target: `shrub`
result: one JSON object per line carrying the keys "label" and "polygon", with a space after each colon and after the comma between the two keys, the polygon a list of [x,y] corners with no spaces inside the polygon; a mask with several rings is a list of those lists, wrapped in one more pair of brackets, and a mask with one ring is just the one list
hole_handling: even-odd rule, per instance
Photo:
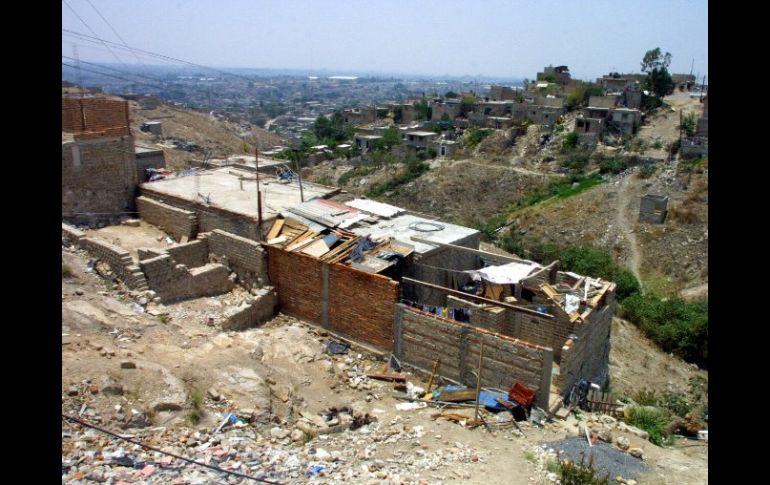
{"label": "shrub", "polygon": [[632,398],[634,402],[642,406],[654,406],[658,404],[659,397],[656,391],[652,389],[643,388],[635,393]]}
{"label": "shrub", "polygon": [[569,156],[567,159],[562,162],[562,166],[570,169],[577,172],[581,171],[588,165],[589,161],[589,155],[583,152],[579,152]]}
{"label": "shrub", "polygon": [[641,165],[639,172],[639,177],[643,179],[647,179],[648,178],[654,174],[656,170],[656,167],[652,164]]}
{"label": "shrub", "polygon": [[566,135],[563,139],[562,144],[562,150],[567,151],[571,150],[577,147],[579,136],[577,132],[573,131]]}
{"label": "shrub", "polygon": [[649,406],[637,406],[631,408],[628,423],[645,431],[649,434],[649,441],[659,446],[664,446],[672,443],[672,439],[669,430],[670,421],[664,412],[658,408]]}
{"label": "shrub", "polygon": [[625,299],[622,303],[622,316],[638,325],[645,334],[668,352],[673,352],[679,355],[687,361],[694,362],[703,367],[707,367],[708,315],[708,305],[706,300],[689,302],[679,298],[675,298],[665,301],[653,295],[642,295],[638,293]]}
{"label": "shrub", "polygon": [[601,174],[610,173],[617,174],[627,169],[628,167],[628,161],[625,159],[619,158],[621,159],[606,159],[601,161],[599,165],[599,171]]}
{"label": "shrub", "polygon": [[691,410],[691,406],[687,398],[686,394],[666,391],[661,396],[659,400],[659,405],[668,410],[675,415],[683,419]]}
{"label": "shrub", "polygon": [[468,130],[468,134],[466,135],[465,144],[466,147],[473,147],[479,144],[484,139],[492,134],[494,130],[490,129],[481,129],[473,127]]}
{"label": "shrub", "polygon": [[62,278],[70,278],[74,276],[73,272],[69,266],[63,263],[62,266]]}
{"label": "shrub", "polygon": [[573,462],[569,460],[560,461],[559,466],[559,470],[561,477],[561,485],[610,485],[608,472],[602,479],[598,475],[598,470],[594,467],[592,454],[587,464],[585,462],[585,455],[581,454],[581,459],[579,463]]}
{"label": "shrub", "polygon": [[616,294],[619,301],[621,301],[630,296],[641,291],[641,286],[639,281],[633,273],[627,270],[621,270],[616,271],[614,278],[614,281],[617,285],[616,290]]}

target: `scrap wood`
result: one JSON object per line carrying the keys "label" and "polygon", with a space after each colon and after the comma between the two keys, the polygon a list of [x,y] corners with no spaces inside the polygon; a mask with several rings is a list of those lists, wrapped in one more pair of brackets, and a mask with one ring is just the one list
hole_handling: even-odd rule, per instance
{"label": "scrap wood", "polygon": [[394,399],[413,402],[424,402],[430,405],[438,406],[443,407],[458,407],[469,408],[474,406],[473,404],[459,403],[450,402],[425,399],[411,398],[403,396],[393,395]]}
{"label": "scrap wood", "polygon": [[525,434],[516,421],[515,416],[513,416],[515,406],[511,403],[505,400],[495,396],[496,403],[497,402],[510,411],[512,415],[512,420],[513,424],[522,435],[526,438]]}
{"label": "scrap wood", "polygon": [[448,402],[473,401],[477,401],[477,391],[470,389],[463,389],[465,390],[449,391],[442,391],[439,395],[440,400]]}
{"label": "scrap wood", "polygon": [[434,380],[437,368],[439,364],[439,359],[435,359],[434,363],[430,378],[428,385],[426,389],[427,393],[431,393],[431,388]]}
{"label": "scrap wood", "polygon": [[275,239],[280,233],[284,225],[284,219],[276,219],[267,235],[266,240]]}
{"label": "scrap wood", "polygon": [[399,382],[406,382],[406,374],[366,374],[366,377],[369,378],[383,380]]}
{"label": "scrap wood", "polygon": [[459,423],[465,422],[466,425],[470,427],[476,427],[481,425],[482,421],[475,419],[472,417],[461,414],[455,413],[437,413],[431,416],[431,417],[435,419],[441,417],[445,418],[451,421]]}

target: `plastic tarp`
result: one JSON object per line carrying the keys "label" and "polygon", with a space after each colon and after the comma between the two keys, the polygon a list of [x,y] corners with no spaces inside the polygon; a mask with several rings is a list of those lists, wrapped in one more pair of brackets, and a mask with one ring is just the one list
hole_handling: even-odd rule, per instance
{"label": "plastic tarp", "polygon": [[[500,411],[507,409],[494,399],[496,398],[500,398],[510,403],[515,406],[520,406],[516,402],[509,399],[508,395],[501,393],[481,390],[479,394],[479,399],[480,405],[482,405],[486,408],[491,410]],[[447,385],[440,390],[445,391],[455,391],[464,390],[468,387],[460,386]],[[433,391],[435,400],[441,400],[440,394],[436,395],[436,391]]]}
{"label": "plastic tarp", "polygon": [[465,272],[478,275],[485,281],[496,284],[518,284],[521,280],[525,278],[535,270],[543,267],[535,262],[527,263],[512,262],[507,264],[498,266],[491,266],[476,270],[470,270]]}
{"label": "plastic tarp", "polygon": [[580,302],[580,297],[570,294],[565,295],[564,309],[567,314],[571,313],[579,308]]}

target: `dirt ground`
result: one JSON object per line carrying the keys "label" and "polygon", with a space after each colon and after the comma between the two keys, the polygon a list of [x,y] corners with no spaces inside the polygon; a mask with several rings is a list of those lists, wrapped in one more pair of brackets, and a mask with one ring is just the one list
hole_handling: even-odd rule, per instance
{"label": "dirt ground", "polygon": [[88,237],[97,237],[123,248],[129,251],[133,259],[138,262],[138,257],[137,248],[144,248],[164,249],[174,246],[177,242],[169,242],[167,234],[154,226],[141,220],[138,227],[123,225],[113,225],[95,229],[87,229],[84,231]]}
{"label": "dirt ground", "polygon": [[[264,460],[249,461],[252,474],[267,473],[285,483],[472,483],[550,483],[545,467],[526,453],[532,446],[581,433],[574,422],[558,422],[541,427],[521,422],[525,438],[509,427],[496,426],[494,434],[431,417],[435,408],[399,411],[392,384],[360,377],[363,373],[381,371],[385,358],[354,346],[347,355],[330,356],[323,349],[330,336],[320,329],[281,314],[264,326],[241,332],[223,332],[208,320],[241,301],[242,289],[215,297],[201,298],[164,306],[151,303],[144,309],[135,303],[130,292],[86,271],[87,256],[79,251],[62,251],[62,259],[74,276],[62,279],[62,412],[114,430],[142,415],[151,422],[129,430],[134,436],[207,460],[206,446],[244,462],[256,453]],[[140,471],[115,465],[105,458],[126,450],[142,451],[74,425],[62,423],[63,483],[95,483],[111,477],[124,483],[210,483],[193,467],[147,466]],[[690,456],[676,449],[660,449],[647,442],[638,442],[652,471],[646,483],[704,484],[708,456]],[[333,406],[348,406],[377,420],[357,430],[296,441],[288,435],[304,413],[314,414]],[[622,325],[612,360],[638,352],[639,335]],[[255,417],[244,429],[229,429],[219,434],[212,432],[227,411]],[[634,360],[621,367],[613,363],[613,382],[634,386]],[[323,450],[327,455],[324,474],[309,476],[303,470],[320,460]],[[426,377],[408,375],[409,383],[427,386]],[[678,382],[688,375],[675,369],[670,379]],[[106,384],[123,386],[119,393],[109,393]],[[213,471],[207,480],[222,480]],[[164,481],[165,474],[176,474],[174,480]],[[232,478],[228,483],[245,483]],[[473,410],[460,410],[470,416]]]}

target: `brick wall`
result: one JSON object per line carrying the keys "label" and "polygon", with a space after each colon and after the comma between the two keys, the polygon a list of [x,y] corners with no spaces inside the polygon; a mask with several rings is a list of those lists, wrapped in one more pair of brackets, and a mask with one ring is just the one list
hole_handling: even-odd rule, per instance
{"label": "brick wall", "polygon": [[129,110],[127,101],[95,98],[84,98],[62,97],[62,131],[76,133],[86,132],[90,135],[100,136],[106,131],[110,136],[130,134]]}
{"label": "brick wall", "polygon": [[186,265],[178,264],[168,255],[163,255],[140,261],[139,265],[146,276],[148,285],[151,290],[155,291],[164,303],[190,298],[221,294],[230,291],[234,285],[229,279],[229,271],[225,266],[213,263],[190,269]]}
{"label": "brick wall", "polygon": [[250,303],[241,306],[227,313],[224,320],[221,325],[223,330],[242,330],[256,326],[270,319],[274,316],[277,302],[277,294],[273,291],[272,291],[256,299]]}
{"label": "brick wall", "polygon": [[76,220],[92,220],[133,211],[137,180],[137,175],[133,152],[133,137],[124,136],[84,141],[62,143],[62,216]]}
{"label": "brick wall", "polygon": [[289,315],[318,324],[322,324],[322,263],[314,258],[300,253],[290,253],[274,247],[267,247],[268,255],[268,269],[270,282],[275,287],[278,294],[278,302],[279,310]]}
{"label": "brick wall", "polygon": [[481,375],[482,386],[508,389],[517,381],[537,391],[537,402],[541,407],[547,406],[550,384],[553,350],[530,344],[523,341],[420,311],[402,304],[397,304],[394,331],[394,352],[401,361],[426,371],[432,368],[434,359],[439,358],[441,362],[438,374],[471,387],[475,386],[477,380],[473,374],[477,368],[481,344],[484,341],[484,356]]}
{"label": "brick wall", "polygon": [[119,279],[120,278],[128,287],[139,290],[147,290],[148,287],[146,279],[139,266],[135,265],[131,257],[129,252],[104,240],[98,238],[82,237],[78,245],[94,257],[106,263]]}
{"label": "brick wall", "polygon": [[166,251],[178,264],[183,264],[189,268],[203,266],[208,262],[208,256],[209,252],[208,245],[206,238],[202,238],[191,242],[167,248]]}
{"label": "brick wall", "polygon": [[270,283],[267,271],[267,260],[265,251],[258,242],[217,229],[205,235],[208,242],[208,251],[215,257],[223,258],[222,263],[226,265],[237,274],[239,282],[242,286],[250,288],[255,287],[259,288]]}
{"label": "brick wall", "polygon": [[253,218],[215,207],[196,204],[183,199],[153,191],[150,184],[146,184],[140,188],[141,195],[176,208],[192,212],[197,216],[197,232],[210,232],[218,229],[253,240],[258,240],[257,221]]}
{"label": "brick wall", "polygon": [[278,293],[278,303],[280,311],[319,325],[350,337],[388,350],[392,348],[392,328],[394,316],[394,306],[398,297],[398,283],[382,276],[364,272],[342,265],[328,265],[310,256],[288,252],[272,247],[267,247],[269,275],[270,281]]}
{"label": "brick wall", "polygon": [[614,311],[614,298],[598,311],[592,311],[587,322],[576,325],[574,332],[578,338],[574,341],[566,339],[561,352],[560,373],[555,380],[562,393],[568,392],[577,380],[585,379],[603,386],[609,375],[609,367],[610,337],[612,318]]}
{"label": "brick wall", "polygon": [[388,350],[392,350],[394,312],[398,297],[398,283],[384,276],[363,272],[347,266],[336,264],[330,266],[328,317],[328,327],[335,331]]}
{"label": "brick wall", "polygon": [[179,240],[184,236],[192,239],[196,234],[198,229],[197,218],[194,212],[178,208],[144,196],[141,196],[136,199],[137,208],[141,218],[147,222],[160,228],[172,235],[175,239]]}

